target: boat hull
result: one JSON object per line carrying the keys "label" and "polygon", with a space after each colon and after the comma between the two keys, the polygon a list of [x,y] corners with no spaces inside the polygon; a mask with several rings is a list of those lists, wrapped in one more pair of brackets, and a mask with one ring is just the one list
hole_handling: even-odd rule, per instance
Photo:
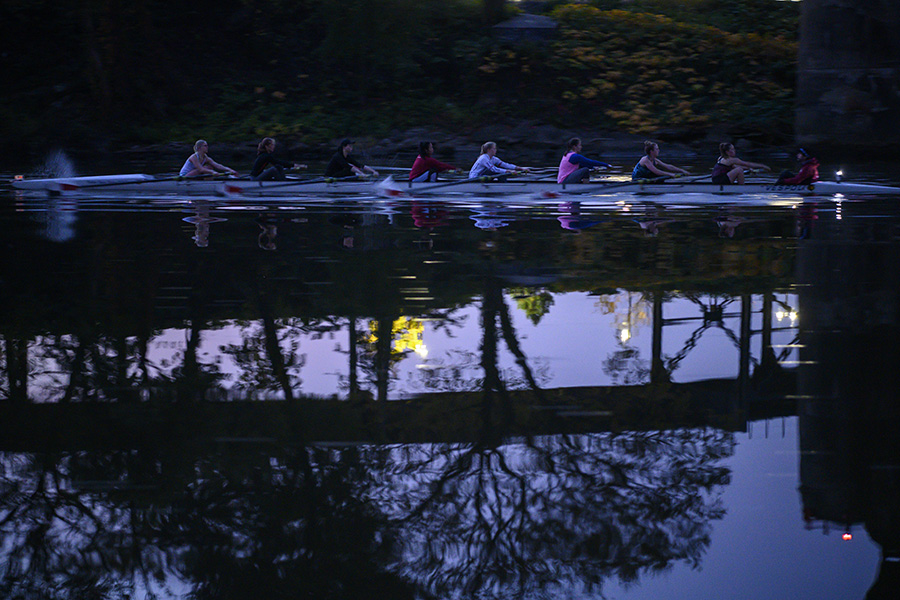
{"label": "boat hull", "polygon": [[538,194],[547,197],[577,195],[639,194],[656,195],[662,194],[765,195],[826,196],[841,195],[900,195],[900,187],[844,182],[819,182],[807,185],[783,185],[771,183],[752,183],[740,185],[721,185],[708,182],[675,180],[659,183],[612,182],[562,185],[554,182],[525,181],[492,182],[470,181],[425,183],[354,181],[287,181],[213,180],[161,178],[138,174],[100,177],[18,180],[12,182],[13,187],[21,190],[55,192],[80,192],[93,195],[112,194],[170,194],[184,196],[232,195],[253,197],[344,196],[372,195],[395,196],[517,195]]}

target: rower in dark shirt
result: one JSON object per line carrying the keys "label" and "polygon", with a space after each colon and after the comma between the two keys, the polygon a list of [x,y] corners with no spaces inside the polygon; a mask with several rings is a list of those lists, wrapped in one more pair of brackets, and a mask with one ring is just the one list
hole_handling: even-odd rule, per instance
{"label": "rower in dark shirt", "polygon": [[258,154],[250,173],[250,178],[257,181],[268,180],[284,180],[285,176],[284,169],[293,169],[306,168],[306,165],[299,164],[283,161],[277,158],[273,155],[276,144],[274,138],[266,137],[258,144]]}
{"label": "rower in dark shirt", "polygon": [[362,164],[351,155],[353,148],[354,141],[345,138],[340,144],[338,151],[331,159],[326,168],[324,175],[326,177],[341,178],[350,177],[354,175],[362,177],[367,171],[374,175],[378,175],[377,171],[371,167]]}

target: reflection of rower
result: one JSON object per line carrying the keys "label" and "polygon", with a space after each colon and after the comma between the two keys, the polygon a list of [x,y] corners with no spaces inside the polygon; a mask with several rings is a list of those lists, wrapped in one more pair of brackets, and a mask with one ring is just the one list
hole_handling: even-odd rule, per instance
{"label": "reflection of rower", "polygon": [[411,215],[415,226],[429,229],[440,226],[448,225],[448,212],[445,205],[441,202],[427,201],[413,201],[411,207]]}
{"label": "reflection of rower", "polygon": [[278,234],[277,225],[277,218],[271,215],[264,213],[255,220],[261,231],[258,237],[258,247],[264,250],[277,250],[276,238]]}
{"label": "reflection of rower", "polygon": [[662,225],[674,222],[674,220],[668,219],[651,218],[647,219],[640,219],[635,220],[646,236],[651,237],[656,237],[659,233]]}
{"label": "reflection of rower", "polygon": [[585,219],[581,213],[581,203],[577,201],[561,203],[558,207],[559,212],[563,214],[557,218],[563,228],[572,231],[578,232],[608,220],[609,219]]}
{"label": "reflection of rower", "polygon": [[209,243],[210,223],[224,221],[227,219],[210,216],[210,205],[208,201],[194,201],[195,215],[187,217],[181,219],[185,222],[191,223],[195,225],[195,233],[192,237],[197,247],[207,247]]}
{"label": "reflection of rower", "polygon": [[500,228],[505,227],[509,224],[509,221],[501,217],[496,211],[486,207],[482,207],[477,209],[473,209],[474,214],[469,218],[474,221],[477,228],[485,230],[496,230]]}

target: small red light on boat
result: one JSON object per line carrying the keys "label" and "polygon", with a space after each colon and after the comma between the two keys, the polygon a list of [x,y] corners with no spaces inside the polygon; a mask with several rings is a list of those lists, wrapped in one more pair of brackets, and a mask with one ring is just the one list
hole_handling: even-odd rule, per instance
{"label": "small red light on boat", "polygon": [[847,541],[851,541],[853,537],[851,533],[849,532],[847,532],[842,535],[842,540]]}

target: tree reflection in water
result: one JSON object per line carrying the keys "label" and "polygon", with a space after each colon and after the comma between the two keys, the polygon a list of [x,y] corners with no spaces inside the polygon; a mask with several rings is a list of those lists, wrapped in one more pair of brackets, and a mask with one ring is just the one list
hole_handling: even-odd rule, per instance
{"label": "tree reflection in water", "polygon": [[153,456],[143,453],[41,455],[4,454],[0,492],[2,597],[117,598],[150,591],[165,598],[189,590],[195,598],[407,597],[429,593],[441,597],[543,597],[554,591],[598,590],[608,577],[635,581],[643,570],[661,570],[680,560],[696,566],[709,542],[711,522],[724,514],[719,495],[730,474],[719,462],[733,452],[733,435],[716,429],[687,429],[679,431],[550,436],[492,447],[450,444],[274,449],[227,451],[185,461],[183,452]]}
{"label": "tree reflection in water", "polygon": [[711,522],[724,516],[720,487],[728,483],[729,471],[718,462],[733,453],[733,434],[711,428],[664,432],[554,436],[493,448],[450,446],[394,450],[390,462],[398,467],[386,473],[373,504],[383,507],[397,529],[396,538],[404,544],[391,568],[439,597],[548,597],[553,592],[600,591],[604,580],[613,577],[635,582],[642,570],[657,571],[683,560],[696,567],[710,540]]}

